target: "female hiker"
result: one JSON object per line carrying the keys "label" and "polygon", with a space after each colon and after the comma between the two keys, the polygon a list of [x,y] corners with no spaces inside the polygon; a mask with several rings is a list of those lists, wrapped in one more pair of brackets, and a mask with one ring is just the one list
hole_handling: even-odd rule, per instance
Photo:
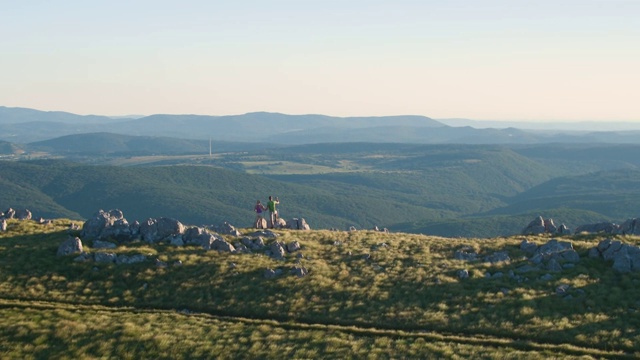
{"label": "female hiker", "polygon": [[266,207],[262,205],[260,200],[257,200],[257,202],[254,208],[254,210],[256,213],[255,228],[260,229],[265,228],[264,223],[264,219],[263,215],[264,213],[267,209]]}

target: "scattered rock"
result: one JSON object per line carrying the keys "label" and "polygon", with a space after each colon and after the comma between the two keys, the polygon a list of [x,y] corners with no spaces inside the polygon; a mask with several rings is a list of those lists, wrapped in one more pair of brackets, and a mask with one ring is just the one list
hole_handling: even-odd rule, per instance
{"label": "scattered rock", "polygon": [[96,252],[94,255],[94,260],[99,263],[115,263],[117,259],[117,255],[113,253]]}
{"label": "scattered rock", "polygon": [[241,236],[242,234],[233,226],[227,222],[222,223],[224,224],[215,227],[215,231],[218,233],[225,235],[237,236]]}
{"label": "scattered rock", "polygon": [[117,247],[117,245],[111,242],[98,240],[94,240],[93,243],[93,248],[96,249],[112,249]]}
{"label": "scattered rock", "polygon": [[287,245],[287,251],[290,253],[300,250],[301,247],[298,241],[293,241],[288,244]]}
{"label": "scattered rock", "polygon": [[462,270],[458,270],[457,275],[459,279],[465,279],[469,278],[469,273],[467,269],[460,269]]}
{"label": "scattered rock", "polygon": [[282,274],[282,269],[276,269],[274,270],[269,268],[264,271],[264,277],[267,279],[271,279],[276,277]]}
{"label": "scattered rock", "polygon": [[499,251],[484,257],[484,262],[488,262],[492,264],[494,264],[502,262],[506,262],[511,260],[507,252],[505,251]]}
{"label": "scattered rock", "polygon": [[81,239],[77,237],[74,238],[70,237],[62,243],[59,247],[57,251],[57,256],[65,256],[71,254],[79,254],[83,253],[83,245]]}
{"label": "scattered rock", "polygon": [[544,281],[548,281],[553,280],[554,276],[548,273],[540,277],[540,280]]}
{"label": "scattered rock", "polygon": [[143,240],[147,241],[149,243],[157,243],[169,239],[178,235],[182,235],[185,231],[185,227],[180,221],[170,218],[160,217],[162,218],[154,219],[150,218],[146,221],[140,224],[140,234]]}
{"label": "scattered rock", "polygon": [[568,293],[571,287],[567,284],[562,284],[558,286],[557,286],[555,290],[556,295],[560,296],[564,296],[568,295]]}
{"label": "scattered rock", "polygon": [[80,255],[73,259],[74,262],[87,262],[91,260],[93,260],[93,258],[89,253],[83,252]]}
{"label": "scattered rock", "polygon": [[146,256],[142,254],[137,254],[133,255],[121,255],[117,256],[116,260],[116,264],[130,264],[144,262],[148,259]]}
{"label": "scattered rock", "polygon": [[291,273],[300,278],[305,276],[308,274],[308,270],[304,267],[294,267],[291,271]]}
{"label": "scattered rock", "polygon": [[478,255],[472,248],[466,247],[462,249],[456,250],[454,254],[454,258],[458,260],[469,261],[475,261],[478,259]]}
{"label": "scattered rock", "polygon": [[279,242],[276,241],[271,244],[269,249],[272,257],[276,259],[280,259],[284,258],[285,252],[285,250],[283,244]]}
{"label": "scattered rock", "polygon": [[223,252],[235,252],[235,249],[233,245],[226,241],[225,240],[216,238],[214,241],[210,243],[208,249],[206,250],[215,250]]}

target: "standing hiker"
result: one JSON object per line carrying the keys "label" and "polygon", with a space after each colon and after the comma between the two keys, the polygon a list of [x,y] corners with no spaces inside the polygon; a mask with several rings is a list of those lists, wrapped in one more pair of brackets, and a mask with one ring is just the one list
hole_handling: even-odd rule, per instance
{"label": "standing hiker", "polygon": [[260,229],[264,228],[266,227],[262,224],[265,220],[263,216],[267,209],[264,205],[262,205],[260,200],[257,200],[257,202],[254,208],[254,210],[256,213],[255,228]]}
{"label": "standing hiker", "polygon": [[269,215],[269,225],[271,229],[275,228],[275,223],[277,219],[277,214],[276,205],[279,204],[279,200],[277,196],[275,200],[273,200],[272,196],[269,196],[269,200],[267,204],[267,207]]}

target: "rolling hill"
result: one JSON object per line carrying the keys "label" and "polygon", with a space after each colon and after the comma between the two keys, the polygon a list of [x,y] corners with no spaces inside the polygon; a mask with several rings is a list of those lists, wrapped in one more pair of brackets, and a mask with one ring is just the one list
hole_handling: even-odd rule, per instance
{"label": "rolling hill", "polygon": [[115,118],[91,115],[82,116],[63,112],[46,112],[31,109],[0,107],[0,140],[23,144],[69,135],[102,132],[106,129],[112,133],[149,137],[172,137],[190,139],[242,142],[261,142],[279,145],[348,142],[384,142],[450,144],[529,144],[562,142],[567,143],[640,143],[640,131],[619,131],[585,132],[578,128],[574,131],[562,130],[537,131],[508,128],[501,129],[489,128],[480,129],[468,126],[457,127],[449,126],[427,117],[414,115],[372,117],[338,117],[322,115],[293,115],[277,113],[255,112],[239,115],[212,116],[208,115],[180,115],[158,114],[136,118]]}
{"label": "rolling hill", "polygon": [[[97,155],[108,156],[172,155],[193,154],[209,155],[209,140],[202,140],[184,139],[171,137],[135,136],[101,132],[102,133],[90,133],[64,136],[57,138],[30,143],[23,147],[30,151],[45,151],[57,155],[83,157],[93,157]],[[264,148],[268,145],[261,143],[230,142],[218,140],[211,144],[212,150],[216,152],[257,150]]]}
{"label": "rolling hill", "polygon": [[[283,218],[305,217],[313,228],[385,227],[400,231],[448,236],[495,236],[518,233],[532,218],[542,215],[573,227],[586,223],[637,217],[637,204],[640,199],[638,145],[520,145],[508,146],[486,145],[433,145],[382,143],[346,143],[312,144],[217,153],[214,159],[204,156],[177,156],[181,152],[201,151],[208,141],[190,141],[173,138],[127,136],[105,133],[73,136],[26,145],[27,149],[49,150],[53,154],[93,164],[107,163],[112,159],[132,157],[130,165],[141,165],[135,154],[148,161],[146,166],[127,167],[94,165],[49,160],[0,162],[0,207],[28,208],[43,217],[87,218],[99,209],[119,208],[139,220],[160,216],[180,218],[193,224],[214,224],[226,221],[243,226],[253,220],[252,207],[256,199],[265,200],[268,195],[278,195],[283,201],[282,208]],[[228,143],[230,147],[257,146],[261,145]],[[164,151],[166,156],[144,156]]]}

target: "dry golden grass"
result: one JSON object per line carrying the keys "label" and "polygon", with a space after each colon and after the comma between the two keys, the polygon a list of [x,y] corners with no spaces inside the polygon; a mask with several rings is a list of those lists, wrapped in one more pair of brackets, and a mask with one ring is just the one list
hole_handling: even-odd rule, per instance
{"label": "dry golden grass", "polygon": [[[3,310],[21,304],[4,324],[23,324],[3,329],[3,347],[12,358],[27,354],[41,354],[47,349],[62,356],[73,339],[90,333],[104,340],[101,345],[84,343],[68,351],[81,357],[98,357],[101,352],[124,358],[146,353],[182,358],[214,353],[224,357],[328,357],[443,357],[447,358],[480,357],[544,358],[558,356],[632,356],[640,351],[640,319],[636,314],[640,292],[638,274],[617,275],[603,260],[583,258],[574,268],[552,274],[552,280],[539,280],[545,272],[526,273],[518,281],[506,274],[527,262],[519,248],[522,237],[483,239],[450,239],[411,234],[388,234],[370,231],[343,232],[321,231],[278,231],[280,242],[298,241],[302,246],[300,260],[295,252],[278,261],[260,253],[232,254],[187,247],[133,243],[112,249],[117,254],[147,253],[151,260],[138,264],[124,265],[72,262],[73,256],[56,258],[57,247],[67,236],[68,220],[58,220],[49,226],[12,220],[7,233],[0,233],[0,298],[4,301]],[[485,255],[506,249],[512,260],[506,263],[465,262],[454,258],[455,251],[464,247]],[[580,236],[570,240],[582,255],[601,238]],[[571,285],[573,297],[567,300],[554,294],[559,284]],[[72,304],[88,309],[96,305],[102,310],[77,316],[67,308]],[[299,279],[288,272],[297,265],[309,269],[309,275]],[[273,279],[264,279],[266,268],[283,269],[283,274]],[[468,269],[470,277],[461,281],[456,274],[459,269]],[[41,302],[55,304],[52,309],[27,306]],[[155,266],[155,257],[170,264],[165,269]],[[503,272],[503,278],[485,278],[486,273]],[[530,237],[530,241],[542,244],[550,239]],[[426,333],[449,337],[438,341]],[[205,327],[212,322],[223,322],[219,327]],[[625,242],[637,242],[637,238],[626,238]],[[198,316],[179,314],[185,310]],[[250,319],[238,325],[238,318]],[[172,265],[180,259],[182,266]]]}

